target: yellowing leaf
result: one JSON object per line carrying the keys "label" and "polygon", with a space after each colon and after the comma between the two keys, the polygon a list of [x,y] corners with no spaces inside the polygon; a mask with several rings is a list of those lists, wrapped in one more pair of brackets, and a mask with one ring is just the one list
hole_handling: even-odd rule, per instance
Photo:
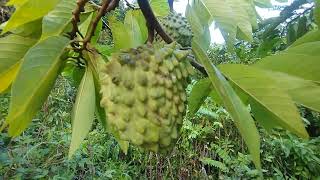
{"label": "yellowing leaf", "polygon": [[61,56],[64,52],[65,47],[69,44],[69,38],[53,36],[40,42],[31,48],[24,57],[21,67],[15,80],[12,86],[12,96],[10,104],[9,113],[5,123],[5,125],[9,125],[8,131],[10,136],[18,136],[29,124],[34,116],[41,107],[49,94],[57,76],[62,63]]}
{"label": "yellowing leaf", "polygon": [[47,1],[41,0],[28,0],[28,1],[24,3],[18,8],[16,10],[11,17],[7,23],[3,30],[3,33],[7,32],[27,23],[38,19],[44,16],[56,6],[56,4],[61,0],[51,0]]}
{"label": "yellowing leaf", "polygon": [[0,39],[0,89],[0,93],[2,92],[10,86],[16,75],[16,73],[19,68],[19,66],[20,62],[30,47],[36,43],[36,40],[15,35],[9,35]]}
{"label": "yellowing leaf", "polygon": [[20,62],[18,62],[15,64],[9,69],[5,72],[1,74],[0,79],[1,84],[0,85],[0,93],[4,91],[10,86],[12,82],[15,78],[19,69],[20,65]]}
{"label": "yellowing leaf", "polygon": [[13,5],[17,7],[18,7],[24,4],[26,2],[31,0],[9,0],[9,3],[8,1],[6,5],[8,6]]}
{"label": "yellowing leaf", "polygon": [[91,128],[94,119],[95,107],[95,89],[93,76],[92,71],[90,67],[87,67],[84,75],[78,89],[76,101],[74,105],[74,107],[72,117],[72,134],[71,143],[69,151],[69,158],[71,157],[78,148],[89,132]]}

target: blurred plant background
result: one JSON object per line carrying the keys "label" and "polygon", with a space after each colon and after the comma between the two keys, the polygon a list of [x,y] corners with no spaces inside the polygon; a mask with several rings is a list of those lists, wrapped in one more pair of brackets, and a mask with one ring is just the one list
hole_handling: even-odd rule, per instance
{"label": "blurred plant background", "polygon": [[[200,109],[195,117],[186,117],[181,130],[181,136],[171,153],[165,155],[150,153],[131,147],[127,155],[123,154],[114,138],[103,130],[97,121],[93,131],[89,135],[85,142],[72,159],[67,158],[68,151],[71,135],[71,128],[70,107],[74,100],[75,90],[68,78],[60,77],[42,110],[32,122],[32,126],[19,137],[12,139],[8,138],[6,133],[0,133],[0,179],[15,178],[20,179],[97,179],[188,179],[226,179],[243,178],[247,179],[256,178],[258,173],[252,164],[245,145],[225,109],[214,102],[211,97],[207,98],[205,104]],[[315,137],[309,141],[300,139],[293,135],[281,130],[272,133],[268,133],[261,129],[262,143],[262,161],[265,178],[276,179],[313,179],[320,176],[320,137]],[[6,116],[9,94],[3,94],[0,98],[0,115],[1,119]],[[309,114],[308,110],[300,109],[305,116],[305,122],[319,122],[320,118],[319,114],[313,113]]]}
{"label": "blurred plant background", "polygon": [[[60,76],[41,111],[33,121],[31,126],[20,136],[10,139],[5,132],[0,133],[0,179],[254,179],[258,177],[258,173],[255,169],[245,145],[227,112],[212,95],[207,98],[195,116],[186,116],[181,131],[181,136],[172,151],[167,154],[160,154],[150,153],[130,146],[128,154],[123,154],[113,136],[107,133],[96,120],[93,130],[72,159],[68,159],[68,152],[71,136],[71,107],[75,100],[77,82],[71,81],[69,77],[73,75],[72,71],[82,71],[80,69],[65,70],[65,76]],[[301,107],[300,111],[304,118],[305,124],[311,137],[309,140],[303,140],[287,132],[280,129],[271,132],[267,132],[259,127],[261,138],[261,158],[264,177],[268,179],[316,179],[320,177],[320,115],[308,109]],[[264,23],[254,34],[254,42],[250,44],[242,41],[237,42],[235,52],[230,53],[225,45],[212,45],[207,53],[214,64],[231,63],[251,64],[263,57],[283,50],[304,34],[316,28],[313,22],[311,9],[306,7],[304,12],[290,14],[291,20],[281,24],[280,28],[269,28],[276,20]],[[105,56],[109,56],[113,45],[110,31],[105,24],[99,42],[99,49]],[[3,121],[8,111],[10,93],[0,94],[0,120]],[[123,5],[114,11],[119,20],[123,20],[125,10]],[[188,89],[189,93],[193,87],[198,82],[198,78],[194,76]],[[1,14],[10,11],[1,5]],[[279,18],[287,17],[287,13],[282,13]],[[1,16],[1,22],[5,21],[8,17]],[[291,29],[297,29],[294,34]]]}

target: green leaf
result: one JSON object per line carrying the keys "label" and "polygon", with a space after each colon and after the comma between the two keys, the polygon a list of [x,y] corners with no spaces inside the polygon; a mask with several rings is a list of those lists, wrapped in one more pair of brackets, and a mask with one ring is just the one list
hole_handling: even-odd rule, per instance
{"label": "green leaf", "polygon": [[315,4],[316,4],[314,12],[314,16],[316,24],[320,27],[320,0],[315,0]]}
{"label": "green leaf", "polygon": [[27,23],[16,28],[10,31],[12,32],[12,33],[20,36],[32,38],[37,39],[41,36],[42,30],[42,19],[37,19],[37,20]]}
{"label": "green leaf", "polygon": [[299,38],[306,34],[308,31],[308,20],[306,16],[303,16],[299,18],[298,25],[297,34],[297,38]]}
{"label": "green leaf", "polygon": [[87,67],[84,75],[78,89],[77,96],[74,106],[72,117],[72,134],[71,143],[69,151],[69,158],[72,158],[71,157],[78,148],[89,132],[91,128],[94,119],[95,105],[95,89],[93,76],[92,71],[90,67]]}
{"label": "green leaf", "polygon": [[48,1],[38,0],[28,0],[28,1],[24,3],[18,8],[16,10],[11,17],[4,28],[2,33],[4,33],[14,29],[22,25],[27,23],[38,19],[44,16],[56,6],[56,4],[61,0],[52,0]]}
{"label": "green leaf", "polygon": [[199,59],[204,66],[215,89],[223,101],[226,109],[229,112],[245,142],[248,147],[249,151],[252,155],[253,161],[257,169],[261,169],[260,158],[260,138],[256,127],[254,121],[251,116],[247,108],[236,94],[230,85],[225,78],[217,68],[211,63],[209,59],[205,53],[196,42],[193,42],[192,46],[197,59]]}
{"label": "green leaf", "polygon": [[28,49],[36,43],[36,40],[19,36],[15,35],[9,35],[0,39],[0,89],[0,93],[7,89],[15,78],[20,65],[21,61]]}
{"label": "green leaf", "polygon": [[145,40],[144,38],[143,40],[143,35],[141,33],[140,26],[137,20],[135,15],[136,15],[133,10],[127,12],[125,17],[124,24],[128,31],[132,40],[132,46],[135,47],[143,44],[146,40],[147,35],[144,35]]}
{"label": "green leaf", "polygon": [[156,16],[158,16],[162,17],[168,15],[169,11],[169,6],[167,0],[150,0],[150,5],[152,9]]}
{"label": "green leaf", "polygon": [[320,49],[320,41],[316,42],[307,43],[297,46],[288,49],[288,50],[281,53],[280,54],[267,57],[261,60],[253,66],[268,70],[276,71],[285,73],[305,79],[310,80],[317,82],[320,82],[320,55],[319,57]]}
{"label": "green leaf", "polygon": [[82,22],[79,26],[79,31],[84,37],[89,29],[90,25],[90,24],[93,18],[94,18],[94,14],[96,13],[92,12],[91,13],[87,13],[86,12],[87,16],[85,16],[83,21],[80,22]]}
{"label": "green leaf", "polygon": [[229,172],[229,170],[227,166],[223,163],[215,160],[210,159],[212,158],[208,158],[204,157],[206,158],[201,158],[200,161],[205,164],[208,165],[213,166],[211,167],[215,167],[219,169],[224,172]]}
{"label": "green leaf", "polygon": [[22,5],[26,2],[31,0],[9,0],[9,3],[8,1],[6,5],[9,6],[13,5],[17,7]]}
{"label": "green leaf", "polygon": [[311,31],[306,34],[294,42],[290,47],[290,48],[293,47],[306,43],[311,42],[320,41],[320,30],[313,30],[315,31]]}
{"label": "green leaf", "polygon": [[19,72],[12,86],[12,96],[8,116],[5,125],[9,124],[9,136],[18,136],[29,124],[34,116],[41,107],[49,94],[57,76],[62,63],[60,57],[63,55],[65,47],[69,44],[69,39],[59,36],[53,36],[40,42],[30,49],[25,56]]}
{"label": "green leaf", "polygon": [[208,78],[207,78],[199,80],[193,87],[192,90],[188,99],[188,105],[189,111],[192,115],[196,113],[199,109],[201,105],[202,105],[204,101],[210,93],[212,89],[212,85],[210,79]]}
{"label": "green leaf", "polygon": [[61,35],[61,33],[65,30],[67,26],[71,21],[73,15],[71,13],[76,6],[76,0],[61,0],[55,7],[52,11],[50,11],[45,17],[44,15],[42,26],[43,32],[42,30],[42,35],[41,39],[45,39],[50,36]]}
{"label": "green leaf", "polygon": [[[220,65],[219,68],[228,79],[237,86],[243,91],[250,97],[249,103],[255,101],[253,104],[260,106],[261,111],[271,113],[278,125],[293,132],[302,137],[307,138],[308,136],[303,123],[300,117],[298,110],[295,105],[294,102],[284,88],[278,86],[278,85],[271,75],[270,77],[265,71],[251,66],[231,64]],[[250,107],[254,108],[253,105]]]}
{"label": "green leaf", "polygon": [[93,75],[95,87],[96,106],[95,111],[96,116],[99,121],[105,129],[106,130],[108,130],[107,123],[107,121],[106,110],[100,106],[100,101],[101,103],[102,96],[100,92],[101,88],[100,81],[100,76],[101,67],[103,67],[105,66],[105,62],[102,56],[96,52],[92,52],[94,53],[88,53],[87,55],[90,61],[89,62],[91,66],[93,71]]}
{"label": "green leaf", "polygon": [[133,11],[128,11],[123,24],[121,21],[117,21],[115,17],[110,17],[109,21],[114,42],[115,50],[117,50],[135,47],[140,45],[144,43],[146,39],[146,35],[140,33],[146,32],[144,31],[146,30],[142,31],[140,30],[140,26]]}
{"label": "green leaf", "polygon": [[288,25],[287,34],[287,44],[290,45],[294,42],[295,42],[297,38],[297,33],[296,35],[297,31],[297,25],[293,23],[291,23]]}
{"label": "green leaf", "polygon": [[305,80],[298,77],[288,75],[288,74],[277,72],[272,71],[268,71],[269,75],[273,77],[274,82],[280,87],[286,90],[292,98],[297,104],[300,104],[313,110],[316,111],[320,112],[320,86],[316,84],[311,81]]}
{"label": "green leaf", "polygon": [[130,11],[131,14],[136,21],[137,21],[140,31],[139,33],[141,34],[141,41],[144,42],[147,40],[148,32],[146,24],[146,21],[141,11],[139,10],[134,10]]}
{"label": "green leaf", "polygon": [[218,27],[223,31],[222,33],[230,48],[235,40],[236,36],[244,40],[248,41],[252,41],[252,28],[256,26],[256,19],[254,6],[251,2],[244,0],[202,0],[202,1],[211,14],[212,17]]}
{"label": "green leaf", "polygon": [[264,8],[271,8],[272,6],[272,2],[271,4],[270,0],[254,0],[254,4],[259,7]]}
{"label": "green leaf", "polygon": [[[208,19],[205,19],[198,13],[201,6],[203,9],[203,4],[199,3],[202,1],[197,1],[197,3],[195,2],[194,1],[193,6],[187,5],[186,14],[186,16],[191,26],[193,34],[194,34],[193,40],[197,42],[197,43],[201,45],[201,48],[207,50],[209,47],[211,40],[209,28],[208,24],[210,15],[209,13]],[[206,12],[205,8],[203,11]]]}

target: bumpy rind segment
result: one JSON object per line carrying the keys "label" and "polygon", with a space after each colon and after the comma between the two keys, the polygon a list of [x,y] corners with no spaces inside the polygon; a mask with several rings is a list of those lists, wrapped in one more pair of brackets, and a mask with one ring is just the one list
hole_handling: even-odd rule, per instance
{"label": "bumpy rind segment", "polygon": [[[174,40],[178,42],[181,46],[186,47],[190,47],[193,35],[192,36],[192,31],[191,27],[188,22],[187,19],[180,14],[178,13],[171,12],[169,15],[160,20],[160,23],[166,33]],[[160,38],[162,37],[158,36],[156,38],[158,41],[162,39]]]}
{"label": "bumpy rind segment", "polygon": [[187,84],[185,79],[194,71],[187,60],[188,51],[176,50],[177,46],[175,42],[158,49],[151,46],[145,45],[114,54],[111,59],[101,71],[101,92],[103,97],[101,101],[101,106],[104,107],[108,116],[108,123],[111,130],[123,141],[128,141],[145,149],[156,152],[168,148],[173,141],[178,137],[179,128],[182,122],[185,111],[186,94],[185,89]]}

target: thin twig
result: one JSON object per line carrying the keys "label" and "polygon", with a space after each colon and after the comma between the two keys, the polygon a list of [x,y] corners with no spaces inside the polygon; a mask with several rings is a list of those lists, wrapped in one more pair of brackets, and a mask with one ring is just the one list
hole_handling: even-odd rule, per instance
{"label": "thin twig", "polygon": [[85,37],[83,43],[83,48],[86,49],[87,45],[91,40],[92,36],[93,37],[98,24],[98,23],[102,17],[103,16],[108,12],[114,9],[118,6],[120,0],[106,0],[102,5],[96,17],[92,20],[90,24],[90,28]]}
{"label": "thin twig", "polygon": [[202,65],[196,61],[194,56],[192,55],[188,55],[188,59],[189,59],[191,65],[198,70],[205,76],[207,77],[208,75],[203,65]]}
{"label": "thin twig", "polygon": [[77,0],[77,5],[75,9],[73,10],[72,15],[73,13],[72,24],[73,26],[72,30],[69,34],[71,39],[73,39],[77,36],[77,32],[81,37],[82,35],[79,30],[78,28],[78,24],[80,21],[80,16],[81,12],[84,12],[85,10],[84,8],[85,4],[89,1],[87,0]]}
{"label": "thin twig", "polygon": [[138,0],[138,3],[141,10],[147,22],[147,27],[149,27],[148,29],[150,34],[153,32],[150,32],[153,29],[157,32],[166,43],[172,43],[173,41],[170,36],[168,36],[164,30],[162,28],[154,14],[151,8],[148,0]]}
{"label": "thin twig", "polygon": [[130,3],[126,0],[124,0],[126,4],[126,6],[127,6],[131,9],[135,10],[139,9],[141,8],[139,8],[134,5]]}

